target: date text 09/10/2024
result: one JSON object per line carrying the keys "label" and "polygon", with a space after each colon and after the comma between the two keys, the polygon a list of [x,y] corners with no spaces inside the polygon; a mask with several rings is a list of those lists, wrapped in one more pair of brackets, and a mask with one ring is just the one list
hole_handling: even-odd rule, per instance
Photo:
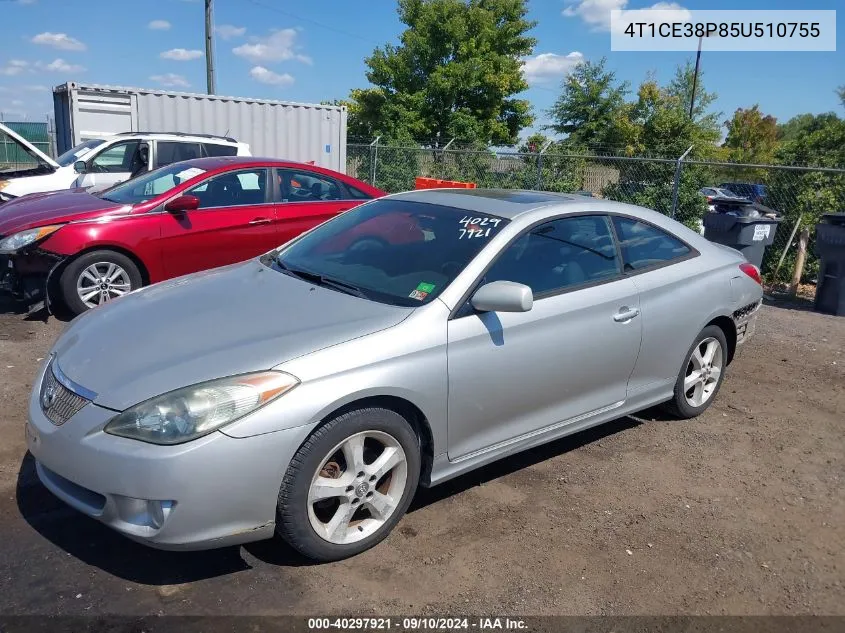
{"label": "date text 09/10/2024", "polygon": [[444,617],[404,617],[398,618],[358,617],[348,618],[308,618],[308,630],[339,630],[344,631],[367,630],[392,630],[409,631],[420,630],[439,631],[462,630],[525,630],[527,626],[524,620],[516,618],[498,617],[477,617],[473,618],[459,617],[452,618]]}

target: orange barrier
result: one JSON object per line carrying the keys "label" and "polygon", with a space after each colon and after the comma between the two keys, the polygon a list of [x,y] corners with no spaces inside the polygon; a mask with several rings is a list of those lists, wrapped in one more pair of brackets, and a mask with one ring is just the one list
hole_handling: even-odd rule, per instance
{"label": "orange barrier", "polygon": [[444,180],[424,177],[415,177],[415,189],[450,188],[476,188],[476,183],[453,181]]}

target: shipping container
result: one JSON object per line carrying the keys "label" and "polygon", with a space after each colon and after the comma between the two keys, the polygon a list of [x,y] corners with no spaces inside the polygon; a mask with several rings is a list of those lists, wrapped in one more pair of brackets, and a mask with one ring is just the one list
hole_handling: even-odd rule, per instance
{"label": "shipping container", "polygon": [[347,113],[346,106],[319,105],[256,99],[84,84],[69,82],[53,88],[58,153],[62,153],[83,141],[123,132],[172,132],[212,134],[231,137],[249,144],[252,155],[308,162],[345,173]]}

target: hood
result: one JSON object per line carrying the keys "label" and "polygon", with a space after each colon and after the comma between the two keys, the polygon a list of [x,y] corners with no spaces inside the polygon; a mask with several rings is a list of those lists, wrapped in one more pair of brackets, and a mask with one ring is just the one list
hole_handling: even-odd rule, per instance
{"label": "hood", "polygon": [[51,167],[57,169],[61,166],[57,162],[41,151],[31,143],[0,122],[0,130],[19,145],[26,153],[36,158],[38,162],[42,162]]}
{"label": "hood", "polygon": [[53,223],[60,223],[100,216],[105,212],[129,210],[129,205],[120,205],[94,196],[82,189],[75,189],[32,194],[17,198],[0,205],[0,235],[6,236],[19,231]]}
{"label": "hood", "polygon": [[77,317],[52,348],[60,368],[71,380],[98,394],[94,403],[119,411],[174,389],[226,376],[268,369],[299,356],[393,326],[406,318],[414,309],[389,306],[315,286],[266,267],[256,259],[242,263],[189,275],[145,288]]}

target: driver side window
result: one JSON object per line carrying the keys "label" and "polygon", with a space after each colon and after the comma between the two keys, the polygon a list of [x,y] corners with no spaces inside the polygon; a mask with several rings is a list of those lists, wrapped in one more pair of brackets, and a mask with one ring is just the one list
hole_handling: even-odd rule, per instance
{"label": "driver side window", "polygon": [[136,140],[116,143],[98,154],[89,164],[89,171],[96,173],[118,173],[131,172],[133,158],[137,152],[140,141]]}
{"label": "driver side window", "polygon": [[622,274],[608,218],[598,216],[578,216],[556,220],[537,226],[512,243],[499,257],[485,276],[484,283],[503,280],[525,284],[531,288],[535,297],[554,293],[572,287],[608,279]]}

